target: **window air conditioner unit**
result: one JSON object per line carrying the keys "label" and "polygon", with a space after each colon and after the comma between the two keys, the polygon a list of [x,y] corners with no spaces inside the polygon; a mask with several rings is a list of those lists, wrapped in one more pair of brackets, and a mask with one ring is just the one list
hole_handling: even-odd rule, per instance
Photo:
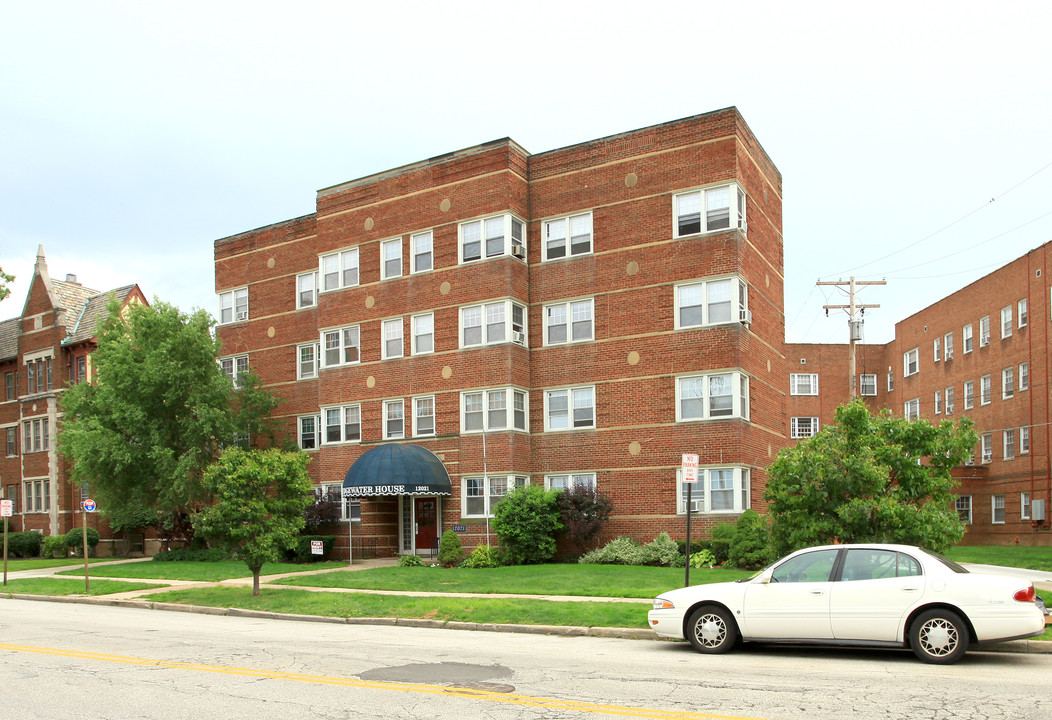
{"label": "window air conditioner unit", "polygon": [[525,333],[521,331],[512,331],[512,341],[517,344],[521,345],[525,345]]}
{"label": "window air conditioner unit", "polygon": [[747,222],[743,220],[740,224],[740,229],[742,232],[747,234],[748,231],[747,226]]}
{"label": "window air conditioner unit", "polygon": [[1042,522],[1046,520],[1045,507],[1045,499],[1036,499],[1031,502],[1031,520],[1034,522]]}
{"label": "window air conditioner unit", "polygon": [[234,316],[234,321],[243,321],[248,319],[248,312],[237,312]]}
{"label": "window air conditioner unit", "polygon": [[953,359],[953,350],[949,351],[945,354],[945,360],[949,360]]}
{"label": "window air conditioner unit", "polygon": [[743,308],[739,312],[739,320],[742,324],[749,325],[752,323],[752,315],[751,311]]}
{"label": "window air conditioner unit", "polygon": [[523,245],[516,243],[512,243],[511,248],[511,254],[515,257],[521,259],[525,259],[525,250]]}
{"label": "window air conditioner unit", "polygon": [[987,333],[981,335],[980,340],[980,347],[988,345],[990,341],[990,335]]}
{"label": "window air conditioner unit", "polygon": [[964,464],[966,466],[974,466],[974,459],[973,457],[969,457],[965,459]]}

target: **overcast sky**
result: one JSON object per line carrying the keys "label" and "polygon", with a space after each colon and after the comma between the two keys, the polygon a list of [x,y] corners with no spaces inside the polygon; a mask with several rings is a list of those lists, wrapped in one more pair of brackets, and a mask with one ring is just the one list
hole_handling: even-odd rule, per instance
{"label": "overcast sky", "polygon": [[783,175],[787,334],[790,341],[846,342],[846,318],[821,309],[847,300],[834,289],[815,286],[816,280],[887,279],[887,285],[867,288],[860,301],[882,306],[866,314],[866,342],[887,342],[896,322],[1052,238],[1052,3],[1046,2],[677,2],[410,2],[374,3],[338,2],[31,2],[0,0],[0,267],[17,277],[0,319],[20,314],[38,245],[43,244],[53,279],[70,274],[99,291],[137,282],[148,296],[215,313],[213,242],[219,238],[313,212],[318,189],[505,136],[534,153],[736,105]]}

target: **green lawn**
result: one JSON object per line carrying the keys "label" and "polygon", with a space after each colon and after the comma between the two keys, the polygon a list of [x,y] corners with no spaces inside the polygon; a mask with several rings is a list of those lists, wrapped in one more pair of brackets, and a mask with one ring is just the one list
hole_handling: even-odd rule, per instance
{"label": "green lawn", "polygon": [[[515,566],[485,569],[412,567],[408,568],[389,567],[286,578],[276,584],[315,587],[456,593],[496,593],[604,597],[651,598],[664,591],[683,586],[685,570],[673,568],[607,565],[551,564],[530,566]],[[721,569],[691,569],[691,585],[734,580],[751,575],[748,571]]]}
{"label": "green lawn", "polygon": [[[89,570],[92,577],[143,578],[215,582],[235,578],[252,577],[244,561],[197,562],[189,561],[177,562],[146,562],[94,567]],[[341,567],[346,565],[341,562],[324,562],[308,564],[274,563],[265,564],[262,569],[262,574],[275,574]],[[83,569],[76,571],[62,571],[58,575],[83,575]]]}
{"label": "green lawn", "polygon": [[945,556],[955,561],[961,562],[994,565],[1023,568],[1052,572],[1052,548],[1043,547],[1013,546],[956,546],[946,552]]}
{"label": "green lawn", "polygon": [[[9,557],[7,563],[9,573],[20,571],[65,566],[79,565],[83,568],[83,557],[56,558],[32,558],[22,559]],[[93,565],[117,561],[122,558],[89,558],[89,565]]]}
{"label": "green lawn", "polygon": [[[6,586],[0,586],[0,592],[15,594],[58,596],[79,595],[85,594],[85,584],[83,578],[79,579],[50,577],[42,578],[25,578],[9,579]],[[110,580],[98,580],[90,577],[89,584],[89,596],[102,595],[158,587],[155,583],[125,582]]]}

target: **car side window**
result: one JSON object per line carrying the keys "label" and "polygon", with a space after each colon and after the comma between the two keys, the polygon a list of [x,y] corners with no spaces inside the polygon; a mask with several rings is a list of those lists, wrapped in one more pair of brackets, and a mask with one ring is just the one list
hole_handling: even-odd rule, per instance
{"label": "car side window", "polygon": [[838,552],[835,548],[806,553],[791,558],[775,568],[772,574],[771,582],[783,583],[802,582],[828,582]]}
{"label": "car side window", "polygon": [[892,550],[876,549],[851,549],[847,551],[840,579],[845,582],[921,575],[919,563],[912,557]]}

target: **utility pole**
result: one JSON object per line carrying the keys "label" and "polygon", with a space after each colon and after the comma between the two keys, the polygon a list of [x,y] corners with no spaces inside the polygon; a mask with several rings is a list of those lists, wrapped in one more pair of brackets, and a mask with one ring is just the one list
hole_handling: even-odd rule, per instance
{"label": "utility pole", "polygon": [[857,304],[856,299],[856,287],[863,285],[886,285],[886,280],[874,281],[857,281],[853,275],[848,281],[818,281],[817,285],[849,286],[849,305],[824,305],[827,316],[830,309],[843,309],[848,311],[849,319],[849,340],[850,348],[849,352],[850,396],[852,400],[857,396],[856,379],[856,361],[855,344],[862,339],[861,327],[862,321],[856,315],[856,311],[861,310],[863,311],[868,308],[879,308],[880,305]]}

